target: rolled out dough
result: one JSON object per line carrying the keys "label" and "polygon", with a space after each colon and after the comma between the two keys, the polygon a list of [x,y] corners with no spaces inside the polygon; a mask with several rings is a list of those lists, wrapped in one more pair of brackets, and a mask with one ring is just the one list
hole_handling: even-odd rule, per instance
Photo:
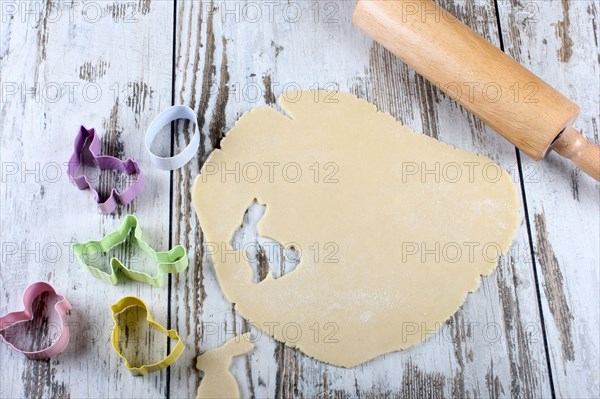
{"label": "rolled out dough", "polygon": [[240,356],[249,352],[254,349],[250,334],[248,333],[231,339],[222,346],[208,351],[197,357],[196,368],[204,372],[204,376],[198,388],[196,399],[216,399],[220,398],[229,399],[235,399],[240,397],[238,382],[229,370],[234,357]]}
{"label": "rolled out dough", "polygon": [[[340,366],[351,367],[383,354],[404,349],[424,340],[461,307],[467,293],[477,289],[482,276],[494,271],[499,255],[508,250],[519,224],[519,201],[509,174],[490,159],[457,149],[414,131],[351,94],[307,91],[287,93],[277,101],[286,114],[269,107],[259,107],[243,115],[205,162],[193,188],[193,203],[207,242],[211,247],[217,277],[227,299],[234,303],[238,312],[269,335],[322,361]],[[252,269],[246,257],[236,256],[231,239],[253,199],[266,206],[266,213],[257,225],[260,234],[296,248],[302,258],[295,270],[275,280],[270,273],[261,283],[254,283]]]}

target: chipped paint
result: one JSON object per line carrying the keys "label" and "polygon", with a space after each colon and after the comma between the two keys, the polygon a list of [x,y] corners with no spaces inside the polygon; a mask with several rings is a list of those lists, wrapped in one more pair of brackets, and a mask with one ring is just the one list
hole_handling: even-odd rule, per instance
{"label": "chipped paint", "polygon": [[279,45],[273,41],[271,41],[271,47],[274,48],[275,52],[275,57],[276,59],[279,55],[284,49],[284,47],[280,45]]}
{"label": "chipped paint", "polygon": [[98,132],[101,136],[102,147],[100,153],[104,155],[108,155],[122,159],[125,158],[124,142],[121,139],[121,135],[123,131],[119,124],[119,103],[118,98],[114,103],[108,119],[104,121],[103,128],[103,132]]}
{"label": "chipped paint", "polygon": [[493,360],[490,362],[490,366],[486,375],[486,385],[488,390],[488,394],[490,399],[498,399],[505,396],[504,389],[498,376],[494,374],[494,365]]}
{"label": "chipped paint", "polygon": [[[58,364],[58,360],[54,359],[42,360],[35,360],[25,359],[25,367],[21,378],[23,385],[23,396],[28,398],[35,397],[70,398],[70,393],[65,383],[57,381],[56,372],[54,365]],[[47,316],[35,318],[31,321],[30,331],[34,332],[31,341],[28,345],[32,348],[39,348],[47,346],[48,333],[50,333],[49,320]],[[49,293],[44,293],[36,298],[33,303],[33,314],[42,315],[46,315],[49,297]]]}
{"label": "chipped paint", "polygon": [[262,79],[265,90],[264,91],[264,100],[267,105],[272,105],[276,103],[276,97],[273,92],[271,78],[270,74],[266,73],[265,72]]}
{"label": "chipped paint", "polygon": [[436,105],[439,101],[440,92],[434,86],[412,70],[409,66],[405,64],[378,43],[372,43],[369,72],[372,77],[372,84],[377,88],[373,100],[379,109],[392,115],[402,122],[404,112],[408,113],[410,119],[412,119],[415,106],[413,98],[417,99],[419,106],[422,133],[437,139],[439,135],[439,124]]}
{"label": "chipped paint", "polygon": [[416,399],[421,398],[443,398],[446,384],[446,378],[442,373],[434,372],[427,372],[416,366],[410,358],[403,367],[402,387],[400,393],[401,398],[412,398]]}
{"label": "chipped paint", "polygon": [[[531,359],[532,350],[529,346],[529,339],[524,324],[521,319],[521,307],[519,298],[515,292],[518,288],[517,272],[515,268],[515,260],[511,255],[503,257],[497,269],[496,279],[498,286],[498,291],[503,315],[502,320],[504,324],[503,334],[508,337],[514,337],[514,340],[509,340],[505,343],[509,362],[511,376],[510,383],[510,396],[515,397],[530,397],[539,396],[539,384],[533,359]],[[492,379],[487,389],[497,392],[496,382]],[[490,372],[493,376],[493,363]]]}
{"label": "chipped paint", "polygon": [[40,18],[40,22],[38,24],[37,38],[38,52],[38,66],[37,70],[42,62],[46,60],[47,52],[47,48],[49,39],[49,35],[48,26],[49,18],[53,8],[53,4],[51,0],[45,1],[43,14]]}
{"label": "chipped paint", "polygon": [[105,6],[104,13],[111,16],[113,22],[124,23],[135,23],[139,22],[139,18],[148,14],[151,10],[151,0],[138,0],[137,4],[135,1],[121,2],[114,2]]}
{"label": "chipped paint", "polygon": [[[134,113],[125,105],[127,82],[143,82],[149,87],[157,85],[156,100],[161,106],[168,105],[171,89],[169,56],[172,45],[173,5],[165,2],[152,2],[144,0],[137,16],[138,23],[114,22],[109,15],[99,15],[100,19],[92,21],[100,9],[113,2],[64,2],[50,1],[2,2],[2,11],[15,12],[7,28],[3,21],[0,46],[2,83],[15,81],[19,90],[27,90],[25,95],[15,94],[11,101],[3,101],[1,115],[2,162],[13,161],[34,171],[49,164],[63,165],[72,151],[74,134],[81,123],[97,129],[107,152],[124,152],[126,156],[139,160],[143,169],[145,150],[142,144],[144,126],[136,126]],[[90,192],[78,191],[67,178],[65,168],[58,182],[51,169],[46,175],[30,176],[27,184],[2,183],[2,232],[34,249],[36,244],[59,244],[63,254],[50,253],[51,261],[31,255],[24,261],[19,260],[16,271],[1,268],[0,279],[3,283],[1,308],[18,309],[21,305],[21,294],[26,282],[45,280],[64,290],[74,307],[70,320],[71,342],[63,354],[48,361],[32,361],[3,347],[0,357],[12,366],[1,368],[0,397],[57,398],[100,396],[109,397],[165,397],[165,372],[150,376],[141,384],[136,383],[105,343],[109,342],[111,327],[104,317],[115,293],[113,287],[102,285],[92,279],[76,277],[82,270],[69,260],[68,242],[91,237],[114,229],[116,214],[99,216]],[[168,175],[148,169],[151,181],[144,193],[144,207],[137,214],[149,224],[149,238],[165,245],[169,230],[167,213],[152,209],[169,202]],[[155,290],[135,284],[126,289],[131,294],[154,300],[166,318],[168,290]],[[141,120],[148,121],[151,98],[146,96],[145,112],[140,95]],[[167,346],[162,339],[155,349],[157,354]],[[96,92],[86,90],[101,87],[102,92],[94,99]],[[118,113],[114,103],[119,96]],[[30,88],[39,88],[34,94]],[[58,98],[52,98],[60,90]]]}
{"label": "chipped paint", "polygon": [[100,58],[97,62],[87,61],[79,67],[79,78],[92,83],[96,82],[100,79],[105,76],[110,66],[108,62]]}
{"label": "chipped paint", "polygon": [[220,140],[224,137],[226,129],[226,115],[225,111],[229,96],[229,90],[228,86],[229,78],[227,52],[227,41],[223,36],[222,41],[222,53],[220,71],[220,81],[215,105],[209,128],[209,135],[212,148],[220,148]]}
{"label": "chipped paint", "polygon": [[50,360],[34,360],[26,359],[25,366],[22,376],[23,388],[23,397],[28,398],[32,398],[47,397],[59,399],[67,399],[71,397],[70,392],[65,382],[61,382],[57,381],[56,373],[57,371],[53,364],[54,362]]}
{"label": "chipped paint", "polygon": [[558,49],[557,54],[560,61],[565,63],[569,62],[572,56],[573,52],[572,48],[574,43],[570,35],[570,27],[571,23],[570,19],[569,10],[570,3],[569,0],[561,0],[561,4],[563,15],[563,19],[555,24],[555,28],[556,34],[561,42],[561,47]]}
{"label": "chipped paint", "polygon": [[[277,365],[277,370],[275,378],[275,397],[282,397],[293,398],[299,396],[298,385],[300,374],[298,352],[294,349],[287,347],[284,343],[276,342],[275,347],[274,355]],[[322,373],[323,383],[323,391],[327,392],[327,373]]]}
{"label": "chipped paint", "polygon": [[548,235],[544,213],[534,215],[534,220],[536,240],[536,253],[540,268],[544,277],[542,285],[544,289],[544,293],[558,332],[564,361],[573,361],[575,358],[575,351],[572,337],[573,329],[572,325],[574,318],[572,314],[564,291],[564,287],[562,271],[551,245]]}
{"label": "chipped paint", "polygon": [[124,102],[136,115],[136,120],[139,124],[139,117],[146,107],[147,102],[152,96],[154,92],[152,88],[143,81],[129,82],[125,88],[126,94]]}

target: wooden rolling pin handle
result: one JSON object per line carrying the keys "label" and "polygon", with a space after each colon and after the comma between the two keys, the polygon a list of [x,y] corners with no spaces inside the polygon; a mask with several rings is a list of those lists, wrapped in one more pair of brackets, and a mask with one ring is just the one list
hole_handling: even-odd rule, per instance
{"label": "wooden rolling pin handle", "polygon": [[570,126],[562,132],[553,145],[554,150],[564,157],[572,161],[576,166],[599,182],[600,180],[600,146],[591,143],[576,129]]}

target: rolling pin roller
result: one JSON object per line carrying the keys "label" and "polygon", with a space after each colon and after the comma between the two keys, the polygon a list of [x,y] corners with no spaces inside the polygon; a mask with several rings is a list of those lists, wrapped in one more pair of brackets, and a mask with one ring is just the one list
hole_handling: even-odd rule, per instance
{"label": "rolling pin roller", "polygon": [[352,22],[451,97],[486,123],[533,159],[540,160],[552,149],[572,161],[575,165],[595,179],[600,181],[600,147],[587,141],[585,137],[572,126],[579,113],[579,107],[483,38],[431,0],[358,0]]}

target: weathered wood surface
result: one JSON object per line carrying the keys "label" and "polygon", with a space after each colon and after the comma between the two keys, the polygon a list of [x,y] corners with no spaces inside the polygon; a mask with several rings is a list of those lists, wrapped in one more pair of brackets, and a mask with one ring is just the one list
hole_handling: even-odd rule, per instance
{"label": "weathered wood surface", "polygon": [[[21,291],[29,283],[44,278],[72,300],[73,343],[61,357],[47,362],[31,362],[1,346],[0,397],[193,397],[202,376],[193,368],[196,355],[251,327],[235,313],[219,289],[197,220],[190,206],[190,188],[204,160],[241,114],[255,106],[270,104],[286,89],[336,88],[356,93],[415,129],[456,146],[490,156],[510,171],[524,201],[523,221],[511,252],[501,259],[496,273],[483,278],[480,289],[469,296],[461,309],[429,341],[403,352],[390,354],[349,370],[326,365],[262,336],[253,353],[235,360],[232,368],[244,397],[599,397],[599,209],[598,184],[554,156],[535,164],[351,25],[352,1],[247,2],[241,1],[179,1],[175,3],[149,0],[132,3],[87,2],[70,7],[62,3],[38,3],[31,15],[24,12],[25,3],[16,3],[17,16],[3,4],[0,61],[2,87],[1,220],[2,224],[1,313],[20,307]],[[580,104],[583,110],[577,126],[598,142],[598,3],[590,1],[555,2],[445,1],[440,4]],[[64,243],[95,238],[116,228],[129,210],[139,217],[148,240],[159,249],[179,242],[188,248],[191,268],[169,280],[167,288],[155,289],[133,283],[111,287],[89,277],[76,263]],[[137,158],[146,173],[148,185],[143,197],[109,217],[98,216],[91,194],[78,191],[69,183],[64,165],[72,150],[72,139],[80,123],[99,129],[105,153]],[[111,324],[108,306],[122,296],[134,294],[147,301],[156,320],[177,329],[188,347],[182,358],[168,370],[143,378],[132,378],[109,347]],[[203,138],[197,159],[172,174],[153,169],[141,145],[145,127],[159,111],[172,103],[185,103],[196,111]],[[188,128],[178,125],[174,151],[189,140]],[[62,167],[58,181],[52,175],[54,163]],[[53,90],[62,86],[62,97],[53,102]],[[156,353],[168,349],[157,336]],[[24,91],[38,83],[40,96]],[[91,97],[96,86],[102,88],[99,100]],[[21,172],[35,168],[40,163],[38,175]],[[54,254],[55,243],[63,250],[58,258]],[[74,96],[69,98],[69,85],[74,86]]]}
{"label": "weathered wood surface", "polygon": [[[81,4],[34,2],[9,2],[16,7],[15,16],[2,2],[1,80],[3,87],[1,139],[3,176],[1,214],[2,234],[1,301],[0,312],[21,309],[21,294],[27,284],[40,280],[50,281],[74,306],[68,318],[73,341],[60,357],[47,361],[31,361],[1,345],[0,397],[157,397],[166,395],[165,375],[156,374],[144,379],[133,378],[110,347],[112,324],[109,306],[125,295],[136,295],[148,302],[157,321],[167,323],[169,291],[138,284],[108,285],[93,278],[80,267],[69,248],[70,243],[99,238],[118,227],[126,213],[135,213],[141,222],[145,237],[156,248],[165,249],[169,243],[169,175],[151,167],[142,142],[144,131],[156,112],[171,103],[171,75],[163,66],[171,63],[173,6],[162,2],[121,5],[110,2],[92,2]],[[74,138],[81,124],[95,128],[102,140],[102,154],[138,159],[148,180],[143,197],[109,216],[101,216],[90,191],[78,191],[69,181],[65,165],[72,153]],[[110,174],[104,173],[94,179],[93,185],[105,193],[112,183]],[[151,347],[155,354],[165,351],[164,340],[158,335]],[[18,93],[10,94],[16,85]]]}
{"label": "weathered wood surface", "polygon": [[[561,397],[598,397],[600,390],[600,375],[598,355],[600,343],[599,307],[600,211],[598,185],[578,171],[568,167],[561,157],[553,154],[544,162],[537,164],[538,179],[524,182],[529,217],[528,222],[535,253],[534,265],[537,276],[546,336],[549,343],[548,352],[555,395]],[[557,2],[534,2],[523,7],[504,1],[499,6],[505,50],[582,107],[582,113],[575,125],[590,139],[599,143],[599,75],[600,31],[598,27],[599,2],[563,1]],[[525,23],[515,23],[514,18],[520,11],[528,13]],[[522,163],[532,162],[522,154]]]}

